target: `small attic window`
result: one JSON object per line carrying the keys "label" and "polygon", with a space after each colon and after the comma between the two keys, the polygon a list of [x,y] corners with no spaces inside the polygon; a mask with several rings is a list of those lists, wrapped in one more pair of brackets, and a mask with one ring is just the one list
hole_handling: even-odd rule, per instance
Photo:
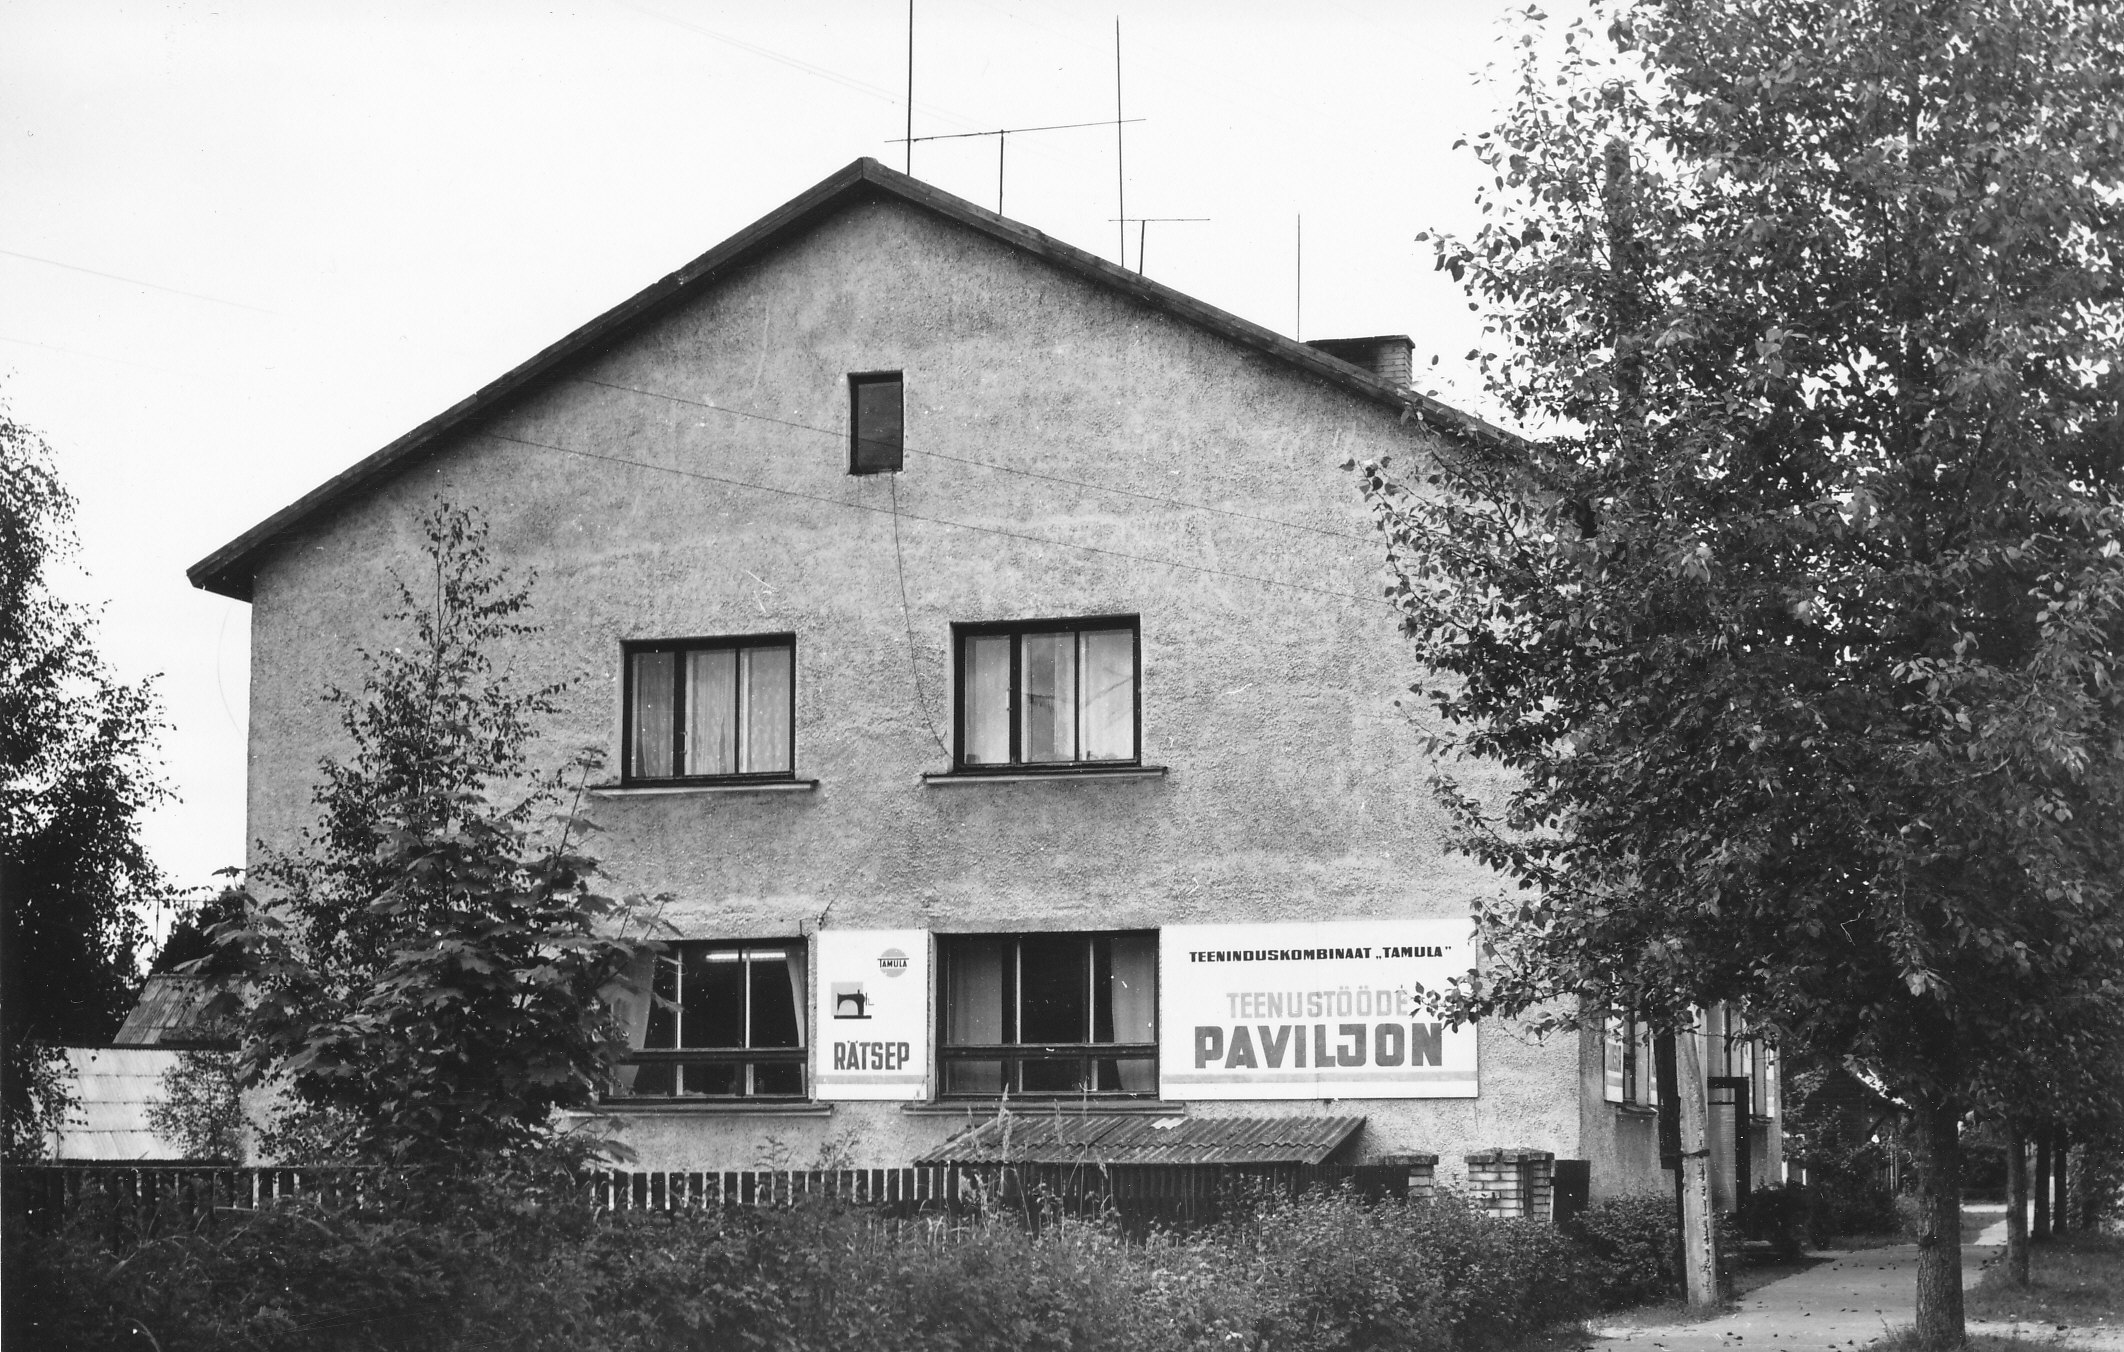
{"label": "small attic window", "polygon": [[904,402],[901,372],[852,373],[849,377],[851,400],[851,431],[850,474],[898,473],[904,465]]}

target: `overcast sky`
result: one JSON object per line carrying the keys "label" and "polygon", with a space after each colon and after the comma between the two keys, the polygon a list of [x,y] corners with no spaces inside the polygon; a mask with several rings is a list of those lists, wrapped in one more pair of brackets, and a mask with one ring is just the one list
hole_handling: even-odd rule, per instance
{"label": "overcast sky", "polygon": [[[197,5],[10,0],[0,23],[0,387],[17,418],[45,434],[80,505],[81,568],[64,589],[104,607],[99,646],[123,678],[155,674],[171,725],[162,746],[176,800],[149,821],[149,845],[177,882],[195,886],[242,859],[248,608],[190,588],[185,567],[348,465],[861,155],[903,166],[909,11],[905,0],[600,0],[561,6],[488,0],[225,0]],[[1114,118],[1116,16],[1125,138],[1126,214],[1210,219],[1148,227],[1147,274],[1253,321],[1306,339],[1405,332],[1440,363],[1418,382],[1464,407],[1477,407],[1460,360],[1480,336],[1461,294],[1431,269],[1418,230],[1469,228],[1476,166],[1452,141],[1494,121],[1495,93],[1475,76],[1501,55],[1501,0],[1100,0],[914,0],[915,136]],[[1083,248],[1118,256],[1116,145],[1112,126],[1009,137],[1004,163],[1004,213]],[[997,205],[995,137],[915,144],[913,173],[982,205]],[[1297,220],[1303,215],[1303,314],[1297,294]]]}

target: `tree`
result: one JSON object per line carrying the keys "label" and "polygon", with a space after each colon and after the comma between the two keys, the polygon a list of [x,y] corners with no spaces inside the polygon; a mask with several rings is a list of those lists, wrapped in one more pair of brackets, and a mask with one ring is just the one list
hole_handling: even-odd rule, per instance
{"label": "tree", "polygon": [[1437,241],[1437,258],[1489,313],[1488,389],[1538,439],[1444,458],[1405,480],[1391,464],[1364,465],[1364,487],[1387,539],[1398,602],[1449,751],[1509,766],[1517,786],[1495,806],[1439,781],[1466,848],[1516,885],[1480,907],[1485,969],[1448,1001],[1461,1016],[1518,1013],[1577,996],[1553,1024],[1617,1008],[1675,1027],[1697,1006],[1726,999],[1794,1050],[1850,1058],[1909,1106],[1924,1211],[1917,1333],[1931,1347],[1960,1343],[1957,1123],[1999,1065],[2066,1046],[2071,1028],[2120,1017],[2124,693],[2115,680],[2124,624],[2123,298],[2117,244],[2124,230],[2124,12],[2065,0],[1641,1],[1525,41],[1513,108],[1473,149],[1493,175],[1473,237]]}
{"label": "tree", "polygon": [[148,681],[129,686],[115,681],[93,646],[92,615],[49,590],[49,572],[71,554],[74,501],[58,477],[46,442],[0,407],[0,965],[1,1114],[8,1155],[37,1154],[66,1094],[58,1047],[107,1042],[130,1006],[138,980],[137,955],[146,937],[143,914],[167,889],[139,837],[139,815],[166,795],[152,759],[161,716]]}
{"label": "tree", "polygon": [[619,906],[592,889],[598,866],[580,847],[584,825],[564,803],[563,777],[528,769],[537,718],[550,713],[559,687],[519,690],[495,668],[499,648],[538,629],[523,619],[530,593],[491,563],[480,518],[438,502],[425,521],[427,567],[418,593],[401,579],[394,621],[406,630],[405,643],[361,655],[366,674],[358,691],[328,690],[353,752],[321,762],[318,823],[290,850],[265,852],[250,876],[259,898],[211,931],[215,954],[193,967],[242,979],[238,1072],[245,1085],[280,1082],[292,1097],[296,1138],[325,1156],[404,1164],[487,1162],[550,1144],[553,1110],[590,1106],[621,1043],[604,998],[633,963],[641,947],[603,931],[622,918]]}

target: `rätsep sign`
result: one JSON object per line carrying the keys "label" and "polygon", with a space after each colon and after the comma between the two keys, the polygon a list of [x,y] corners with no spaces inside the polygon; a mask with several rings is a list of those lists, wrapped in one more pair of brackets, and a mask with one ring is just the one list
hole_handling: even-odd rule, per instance
{"label": "r\u00e4tsep sign", "polygon": [[929,982],[928,935],[922,930],[822,930],[815,937],[819,987],[825,997],[815,1001],[813,1096],[821,1100],[909,1100],[926,1096],[929,1053],[927,1026]]}
{"label": "r\u00e4tsep sign", "polygon": [[1473,1025],[1454,1030],[1422,1010],[1421,990],[1441,990],[1474,965],[1471,922],[1464,918],[1257,925],[1167,926],[1160,934],[1160,1093],[1168,1099],[1263,1099],[1473,1097],[1477,1092],[1477,1033]]}

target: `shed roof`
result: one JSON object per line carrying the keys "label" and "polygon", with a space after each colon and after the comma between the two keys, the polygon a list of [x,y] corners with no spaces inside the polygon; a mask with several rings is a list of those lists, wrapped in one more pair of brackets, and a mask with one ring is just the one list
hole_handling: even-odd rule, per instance
{"label": "shed roof", "polygon": [[1146,1165],[1253,1164],[1320,1164],[1349,1142],[1365,1122],[1362,1116],[1190,1117],[1129,1114],[1036,1114],[1003,1114],[967,1129],[915,1160],[917,1164],[996,1164],[1000,1163]]}
{"label": "shed roof", "polygon": [[133,1008],[112,1040],[115,1047],[226,1048],[234,1046],[234,1040],[225,1029],[205,1018],[205,1009],[218,987],[203,978],[166,973],[148,976]]}
{"label": "shed roof", "polygon": [[181,1146],[162,1137],[149,1124],[149,1109],[164,1098],[163,1075],[178,1062],[179,1051],[160,1048],[69,1048],[65,1048],[76,1103],[54,1135],[53,1156],[61,1160],[172,1160],[182,1157]]}
{"label": "shed roof", "polygon": [[195,586],[240,600],[251,600],[253,577],[263,552],[296,532],[309,518],[361,493],[581,358],[594,356],[637,325],[760,256],[830,214],[864,199],[892,198],[987,235],[1019,251],[1398,411],[1468,443],[1487,447],[1514,444],[1512,434],[1310,346],[1267,329],[866,158],[852,163],[649,287],[592,320],[453,406],[370,455],[194,564],[187,575]]}

